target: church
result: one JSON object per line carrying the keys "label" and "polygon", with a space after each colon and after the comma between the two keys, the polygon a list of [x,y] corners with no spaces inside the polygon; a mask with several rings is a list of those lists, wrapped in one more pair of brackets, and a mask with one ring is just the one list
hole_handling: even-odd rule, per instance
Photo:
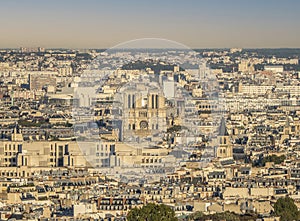
{"label": "church", "polygon": [[222,118],[221,121],[218,131],[217,139],[216,144],[217,144],[215,156],[218,158],[229,158],[233,157],[233,146],[230,140],[230,136],[228,132],[226,127],[226,123],[224,118]]}

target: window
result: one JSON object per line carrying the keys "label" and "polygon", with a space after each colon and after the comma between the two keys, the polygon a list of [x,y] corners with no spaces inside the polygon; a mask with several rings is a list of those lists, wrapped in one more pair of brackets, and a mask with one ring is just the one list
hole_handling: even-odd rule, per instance
{"label": "window", "polygon": [[154,95],[151,95],[151,106],[153,110],[155,108],[154,103]]}
{"label": "window", "polygon": [[22,144],[18,144],[18,152],[21,153],[22,151]]}
{"label": "window", "polygon": [[147,112],[139,112],[139,117],[147,117]]}
{"label": "window", "polygon": [[132,96],[128,95],[128,108],[131,108],[131,97]]}
{"label": "window", "polygon": [[132,108],[135,108],[135,95],[132,95]]}

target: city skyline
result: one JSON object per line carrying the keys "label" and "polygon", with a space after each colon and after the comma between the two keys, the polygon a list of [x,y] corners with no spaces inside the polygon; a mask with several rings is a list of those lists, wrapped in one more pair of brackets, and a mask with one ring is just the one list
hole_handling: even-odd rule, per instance
{"label": "city skyline", "polygon": [[0,1],[0,220],[37,220],[160,221],[246,220],[267,221],[300,221],[300,28],[299,1],[294,0],[280,1],[200,0],[130,1],[79,0],[49,1],[31,0],[23,1]]}
{"label": "city skyline", "polygon": [[229,48],[233,47],[252,48],[299,48],[300,44],[298,40],[300,36],[298,8],[300,3],[292,0],[283,2],[267,1],[262,2],[258,1],[242,2],[232,0],[224,2],[217,0],[211,1],[191,2],[167,1],[161,2],[153,1],[147,3],[134,0],[126,3],[120,1],[106,2],[90,0],[86,1],[41,2],[34,0],[23,2],[13,0],[0,3],[0,11],[3,31],[0,37],[0,48],[38,47],[53,48],[110,48],[123,42],[143,38],[161,38],[179,42],[191,48]]}

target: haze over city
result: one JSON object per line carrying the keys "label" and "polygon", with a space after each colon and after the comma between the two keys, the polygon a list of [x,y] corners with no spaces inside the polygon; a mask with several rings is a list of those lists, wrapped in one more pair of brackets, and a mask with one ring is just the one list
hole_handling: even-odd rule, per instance
{"label": "haze over city", "polygon": [[295,0],[279,1],[268,0],[264,1],[255,0],[247,1],[230,0],[226,1],[219,0],[187,1],[170,0],[162,1],[140,1],[136,0],[126,1],[117,0],[111,1],[104,1],[88,0],[84,1],[72,0],[58,1],[60,0],[46,1],[31,0],[25,1],[10,0],[0,2],[0,21],[1,25],[0,48],[34,47],[57,48],[109,48],[126,41],[141,38],[163,38],[179,42],[191,48],[228,48],[232,47],[255,48],[271,48],[300,47],[300,17],[299,10],[300,2]]}

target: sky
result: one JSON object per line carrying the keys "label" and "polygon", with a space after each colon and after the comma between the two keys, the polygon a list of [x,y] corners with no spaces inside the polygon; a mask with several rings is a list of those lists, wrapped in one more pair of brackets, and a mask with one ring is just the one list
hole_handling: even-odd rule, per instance
{"label": "sky", "polygon": [[192,48],[229,48],[233,47],[252,48],[300,48],[300,0],[253,0],[249,1],[243,0],[153,0],[149,1],[137,0],[112,0],[108,1],[96,0],[25,0],[2,0],[0,4],[0,48],[36,47],[55,48],[109,48],[127,41],[143,38],[162,38],[178,42]]}

